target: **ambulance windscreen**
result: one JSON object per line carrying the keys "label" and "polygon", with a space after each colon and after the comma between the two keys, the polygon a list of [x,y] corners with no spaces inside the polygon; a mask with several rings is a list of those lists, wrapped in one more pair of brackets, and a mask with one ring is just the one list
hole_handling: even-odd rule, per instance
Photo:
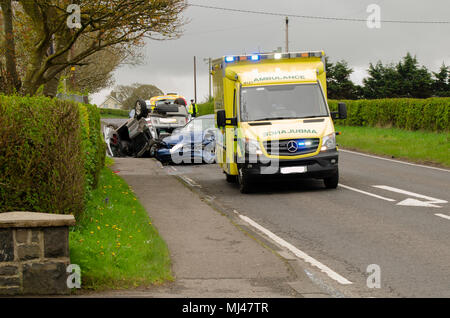
{"label": "ambulance windscreen", "polygon": [[282,119],[305,118],[329,116],[323,94],[319,85],[315,83],[313,84],[272,85],[253,87],[243,87],[241,91],[241,105],[240,109],[241,121],[248,121],[269,120]]}

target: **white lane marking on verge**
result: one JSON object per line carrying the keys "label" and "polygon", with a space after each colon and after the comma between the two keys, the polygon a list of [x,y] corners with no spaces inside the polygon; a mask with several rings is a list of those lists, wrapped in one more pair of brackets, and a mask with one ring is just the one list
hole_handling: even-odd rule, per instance
{"label": "white lane marking on verge", "polygon": [[191,179],[185,176],[181,175],[180,178],[181,178],[189,185],[193,187],[201,187],[201,186]]}
{"label": "white lane marking on verge", "polygon": [[450,220],[450,216],[442,214],[435,214],[436,216],[446,219]]}
{"label": "white lane marking on verge", "polygon": [[380,157],[378,156],[370,155],[358,152],[342,149],[340,147],[339,151],[355,154],[367,157],[383,160],[389,161],[393,162],[407,165],[414,166],[431,169],[448,172],[450,172],[450,170],[448,169],[440,168],[429,166],[411,163],[397,160]]}
{"label": "white lane marking on verge", "polygon": [[286,248],[296,255],[298,258],[302,259],[306,262],[318,268],[327,275],[334,280],[344,285],[352,284],[353,283],[342,276],[335,272],[325,265],[316,260],[305,253],[301,251],[294,246],[263,227],[251,219],[243,215],[239,214],[239,217],[244,221],[263,233],[278,244]]}
{"label": "white lane marking on verge", "polygon": [[339,183],[339,186],[344,188],[350,190],[357,192],[374,197],[380,199],[387,201],[393,202],[396,201],[396,200],[381,196],[371,193],[361,190],[348,186],[344,185]]}
{"label": "white lane marking on verge", "polygon": [[431,207],[440,208],[442,207],[435,204],[443,204],[448,203],[448,201],[427,196],[408,191],[389,186],[381,185],[374,185],[373,187],[402,194],[409,196],[415,197],[421,199],[428,200],[426,201],[421,201],[414,199],[408,198],[396,204],[398,205],[407,206],[414,206]]}

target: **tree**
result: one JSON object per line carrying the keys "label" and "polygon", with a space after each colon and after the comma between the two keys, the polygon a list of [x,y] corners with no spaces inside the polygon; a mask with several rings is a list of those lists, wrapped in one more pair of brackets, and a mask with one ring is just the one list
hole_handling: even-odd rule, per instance
{"label": "tree", "polygon": [[[135,65],[141,62],[141,56],[139,50],[125,50],[120,46],[111,46],[95,53],[83,61],[82,65],[67,69],[62,72],[62,77],[65,83],[64,87],[68,90],[73,92],[92,93],[98,92],[102,89],[113,86],[114,84],[113,72],[121,65],[126,64],[131,64]],[[70,54],[76,54],[82,50],[83,50],[86,44],[82,42],[77,44]]]}
{"label": "tree", "polygon": [[2,14],[2,18],[4,34],[4,44],[3,42],[4,50],[3,48],[5,59],[5,70],[2,66],[1,74],[2,80],[2,85],[7,93],[10,94],[20,89],[21,83],[17,71],[16,60],[15,44],[13,24],[13,15],[12,0],[0,0],[0,6]]}
{"label": "tree", "polygon": [[383,98],[390,98],[396,96],[397,92],[398,75],[395,69],[394,65],[388,65],[384,66],[381,62],[374,65],[370,63],[368,71],[369,76],[363,80],[363,86],[362,90],[364,98],[372,99]]}
{"label": "tree", "polygon": [[433,72],[434,78],[432,85],[434,95],[439,96],[446,97],[450,97],[450,67],[447,66],[443,63],[438,73]]}
{"label": "tree", "polygon": [[397,93],[398,97],[402,97],[425,98],[431,97],[432,93],[432,77],[429,71],[424,66],[420,67],[418,61],[416,57],[412,57],[410,53],[406,53],[408,54],[397,64],[396,69],[398,76],[399,81],[398,84],[398,89]]}
{"label": "tree", "polygon": [[328,98],[333,99],[353,99],[357,98],[356,88],[355,84],[351,81],[350,76],[354,71],[348,67],[348,63],[343,60],[339,61],[334,64],[329,61],[328,57],[326,57],[327,83]]}
{"label": "tree", "polygon": [[[181,14],[186,6],[185,0],[114,0],[92,1],[52,0],[18,1],[25,15],[28,25],[32,28],[33,44],[28,50],[28,62],[25,69],[21,87],[22,94],[35,94],[39,87],[44,85],[44,91],[47,95],[54,96],[62,72],[74,66],[81,66],[93,63],[88,59],[98,52],[108,48],[120,46],[124,50],[128,50],[138,46],[143,46],[145,38],[160,40],[176,37],[180,35],[180,28],[183,24]],[[67,20],[71,17],[72,12],[66,12],[68,5],[74,3],[78,3],[80,8],[81,28],[68,28]],[[5,30],[5,38],[15,38],[14,30]],[[87,44],[75,54],[73,49],[81,41]],[[3,19],[8,17],[7,12],[2,8]],[[11,0],[1,0],[3,5]],[[16,66],[14,57],[8,60],[13,61]],[[10,90],[11,83],[7,82]]]}
{"label": "tree", "polygon": [[389,64],[385,66],[379,61],[376,65],[370,64],[368,71],[369,77],[363,80],[364,85],[363,92],[364,97],[369,99],[382,98],[429,98],[432,94],[432,78],[430,73],[424,66],[420,67],[417,58],[408,53],[397,65]]}
{"label": "tree", "polygon": [[158,96],[163,95],[163,92],[157,87],[153,85],[147,84],[142,84],[136,83],[129,86],[124,85],[120,85],[115,88],[110,94],[120,101],[123,109],[128,110],[132,109],[135,105],[135,104],[138,99],[142,99],[147,100],[154,96]]}

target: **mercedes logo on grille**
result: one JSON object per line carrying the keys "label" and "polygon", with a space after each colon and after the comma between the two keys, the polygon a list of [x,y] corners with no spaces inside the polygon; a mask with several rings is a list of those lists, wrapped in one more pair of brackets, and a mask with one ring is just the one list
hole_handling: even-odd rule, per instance
{"label": "mercedes logo on grille", "polygon": [[287,149],[290,153],[294,153],[297,152],[298,148],[298,145],[296,141],[292,140],[287,143]]}

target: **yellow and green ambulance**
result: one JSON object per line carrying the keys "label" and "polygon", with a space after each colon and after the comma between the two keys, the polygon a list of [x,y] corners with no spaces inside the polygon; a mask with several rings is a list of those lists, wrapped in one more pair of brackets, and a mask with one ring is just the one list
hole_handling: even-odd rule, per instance
{"label": "yellow and green ambulance", "polygon": [[336,188],[339,181],[338,156],[333,119],[344,119],[347,115],[345,104],[339,103],[339,112],[330,112],[327,101],[325,58],[324,51],[306,52],[274,53],[226,56],[213,60],[211,73],[213,77],[215,110],[217,125],[221,132],[216,142],[216,159],[226,175],[227,182],[238,180],[242,193],[252,192],[255,180],[269,176],[286,177],[290,176],[323,179],[326,188]]}

